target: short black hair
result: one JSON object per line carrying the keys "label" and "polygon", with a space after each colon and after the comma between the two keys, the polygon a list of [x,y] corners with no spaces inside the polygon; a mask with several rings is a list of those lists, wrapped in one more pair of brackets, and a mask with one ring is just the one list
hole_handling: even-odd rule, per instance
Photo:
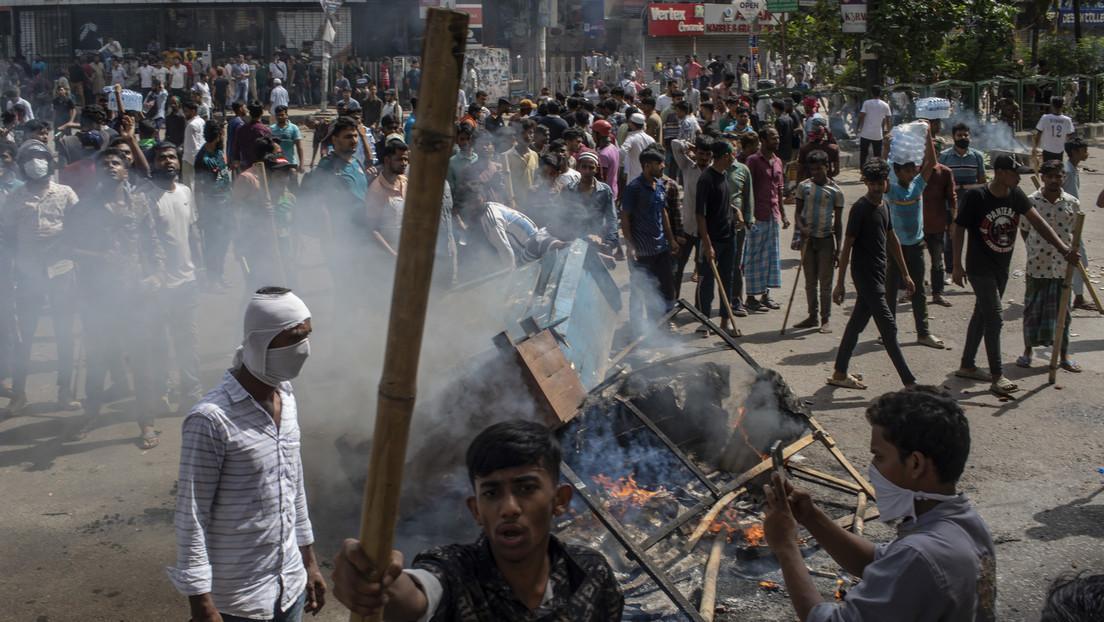
{"label": "short black hair", "polygon": [[198,103],[193,99],[189,98],[185,98],[183,102],[182,107],[190,110],[198,111]]}
{"label": "short black hair", "polygon": [[273,110],[273,114],[277,114],[281,112],[285,112],[288,110],[288,106],[284,105],[277,105]]}
{"label": "short black hair", "polygon": [[691,109],[689,102],[682,100],[675,105],[676,110],[684,112],[689,114]]}
{"label": "short black hair", "polygon": [[1053,96],[1050,101],[1050,105],[1058,109],[1062,109],[1065,105],[1065,99],[1060,96]]}
{"label": "short black hair", "polygon": [[1049,173],[1055,172],[1064,173],[1064,166],[1062,161],[1057,159],[1051,159],[1043,162],[1039,169],[1039,175],[1043,176]]}
{"label": "short black hair", "polygon": [[399,124],[398,120],[395,116],[391,114],[387,114],[380,119],[379,124],[381,128],[386,125]]}
{"label": "short black hair", "polygon": [[1064,143],[1064,150],[1068,156],[1072,157],[1073,152],[1080,150],[1080,149],[1088,147],[1088,143],[1078,136],[1073,136]]}
{"label": "short black hair", "polygon": [[247,109],[248,113],[251,118],[259,118],[263,116],[264,108],[262,104],[258,101],[252,101],[247,105]]}
{"label": "short black hair", "polygon": [[952,126],[951,131],[952,136],[958,132],[963,131],[970,132],[970,126],[963,122],[957,122]]}
{"label": "short black hair", "polygon": [[642,165],[649,162],[657,163],[663,163],[665,160],[665,155],[662,147],[658,147],[654,144],[653,144],[643,150],[639,156],[639,163]]}
{"label": "short black hair", "polygon": [[583,130],[577,127],[573,127],[563,131],[561,136],[565,141],[567,140],[584,139],[584,134]]}
{"label": "short black hair", "polygon": [[870,94],[876,98],[880,96],[882,92],[881,86],[875,85],[870,88]]}
{"label": "short black hair", "polygon": [[284,295],[292,292],[292,290],[288,288],[279,286],[267,286],[257,289],[255,293],[259,295]]}
{"label": "short black hair", "polygon": [[345,129],[351,129],[356,132],[358,125],[357,121],[347,116],[338,116],[334,121],[329,133],[328,136],[332,136]]}
{"label": "short black hair", "polygon": [[96,154],[95,159],[97,164],[101,162],[108,157],[119,157],[123,162],[124,166],[129,167],[129,161],[124,153],[118,149],[113,147],[109,147]]}
{"label": "short black hair", "polygon": [[24,124],[24,131],[27,133],[33,133],[42,129],[50,127],[50,123],[43,119],[33,119]]}
{"label": "short black hair", "polygon": [[205,142],[212,142],[224,131],[225,125],[223,121],[215,119],[210,119],[205,122],[204,129],[204,138]]}
{"label": "short black hair", "polygon": [[885,440],[897,448],[901,461],[914,452],[919,452],[932,461],[941,483],[956,483],[963,473],[970,449],[969,423],[960,405],[943,389],[927,385],[917,386],[882,395],[866,410],[866,420],[873,426],[880,426],[884,431]]}
{"label": "short black hair", "polygon": [[699,134],[694,141],[694,147],[696,150],[707,151],[711,151],[713,139],[709,136],[705,134]]}
{"label": "short black hair", "polygon": [[828,155],[825,151],[818,149],[809,152],[806,156],[806,163],[808,166],[817,165],[827,165],[829,161]]}
{"label": "short black hair", "polygon": [[699,104],[699,109],[706,109],[712,112],[715,112],[715,106],[712,102],[706,101]]}
{"label": "short black hair", "polygon": [[878,157],[870,157],[861,168],[861,173],[862,177],[865,181],[874,182],[884,181],[888,178],[890,168],[886,161]]}
{"label": "short black hair", "polygon": [[1066,573],[1057,577],[1048,590],[1045,604],[1041,613],[1040,622],[1091,622],[1099,619],[1100,612],[1104,610],[1104,574],[1084,576]]}
{"label": "short black hair", "polygon": [[558,482],[562,451],[558,441],[544,425],[519,419],[493,424],[482,431],[469,445],[466,455],[466,463],[470,482],[474,486],[476,478],[488,476],[497,470],[528,466],[540,466],[548,471],[554,483]]}
{"label": "short black hair", "polygon": [[151,148],[150,155],[151,164],[156,161],[159,154],[165,151],[173,151],[179,161],[181,157],[181,148],[169,141],[162,141]]}
{"label": "short black hair", "polygon": [[464,134],[470,136],[474,135],[475,131],[475,127],[469,123],[466,122],[457,124],[457,135]]}
{"label": "short black hair", "polygon": [[255,140],[253,146],[255,160],[262,160],[267,154],[275,153],[280,144],[278,139],[270,134],[258,136]]}
{"label": "short black hair", "polygon": [[726,140],[716,140],[711,141],[710,148],[713,157],[716,158],[722,157],[731,153],[733,149],[732,145]]}
{"label": "short black hair", "polygon": [[785,110],[785,104],[780,100],[774,100],[771,104],[772,108],[776,110]]}
{"label": "short black hair", "polygon": [[385,144],[379,155],[380,160],[394,155],[401,152],[409,151],[409,146],[404,141],[397,139],[391,139]]}

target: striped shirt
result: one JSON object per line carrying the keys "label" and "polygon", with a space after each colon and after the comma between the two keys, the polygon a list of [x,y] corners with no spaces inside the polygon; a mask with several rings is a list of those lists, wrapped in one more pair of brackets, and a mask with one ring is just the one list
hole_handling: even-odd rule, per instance
{"label": "striped shirt", "polygon": [[296,403],[288,381],[278,387],[282,405],[280,429],[228,370],[220,385],[207,394],[191,411],[183,423],[181,457],[174,527],[177,541],[177,567],[167,569],[171,581],[181,593],[188,596],[209,593],[219,612],[241,617],[270,619],[274,616],[273,607],[279,597],[281,610],[289,608],[305,588],[307,579],[299,548],[314,543],[306,505]]}
{"label": "striped shirt", "polygon": [[668,242],[665,235],[662,217],[667,204],[665,183],[660,179],[654,180],[654,188],[640,175],[628,184],[623,195],[622,210],[630,215],[630,243],[638,256],[647,257],[658,255],[668,250]]}
{"label": "striped shirt", "polygon": [[834,232],[834,210],[844,208],[844,198],[842,190],[830,179],[823,185],[819,185],[809,179],[802,182],[798,187],[797,200],[802,203],[802,214],[803,222],[810,232],[810,236],[814,238],[824,238],[832,236]]}
{"label": "striped shirt", "polygon": [[958,194],[960,204],[965,194],[962,187],[976,185],[980,176],[985,174],[984,156],[978,149],[968,148],[965,155],[959,155],[954,147],[950,147],[939,154],[937,161],[951,169]]}

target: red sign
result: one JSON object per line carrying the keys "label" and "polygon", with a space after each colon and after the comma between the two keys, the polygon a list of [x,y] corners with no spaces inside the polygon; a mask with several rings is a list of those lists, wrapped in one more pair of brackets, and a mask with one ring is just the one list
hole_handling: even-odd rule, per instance
{"label": "red sign", "polygon": [[699,35],[705,33],[704,9],[702,4],[651,4],[647,6],[649,25],[648,34],[652,36],[675,35]]}

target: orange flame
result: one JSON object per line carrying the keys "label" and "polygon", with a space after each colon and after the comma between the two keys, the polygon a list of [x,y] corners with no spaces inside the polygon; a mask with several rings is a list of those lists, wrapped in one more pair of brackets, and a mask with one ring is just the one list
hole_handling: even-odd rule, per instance
{"label": "orange flame", "polygon": [[774,582],[766,581],[760,581],[760,586],[768,590],[775,591],[779,590],[781,588],[780,584]]}
{"label": "orange flame", "polygon": [[741,406],[738,408],[739,416],[736,426],[740,431],[744,439],[746,445],[759,457],[761,461],[770,458],[767,454],[762,453],[752,445],[747,433],[744,429],[742,425],[744,418],[747,414],[747,410],[746,406]]}
{"label": "orange flame", "polygon": [[740,520],[736,510],[730,507],[725,509],[722,515],[717,516],[708,527],[709,534],[715,536],[725,535],[727,542],[732,542],[734,537],[741,537],[747,546],[766,546],[764,531],[761,523],[751,523]]}
{"label": "orange flame", "polygon": [[627,478],[621,478],[615,481],[601,473],[592,477],[593,481],[605,489],[611,503],[618,503],[624,512],[632,508],[642,508],[646,502],[660,495],[666,495],[666,489],[661,486],[658,490],[652,491],[641,488],[635,480],[635,473],[631,473]]}
{"label": "orange flame", "polygon": [[749,546],[766,546],[764,531],[762,524],[753,524],[745,530],[743,535],[745,540]]}
{"label": "orange flame", "polygon": [[838,579],[837,582],[838,587],[835,593],[835,597],[839,600],[843,600],[845,593],[843,590],[843,585],[844,581],[842,579]]}

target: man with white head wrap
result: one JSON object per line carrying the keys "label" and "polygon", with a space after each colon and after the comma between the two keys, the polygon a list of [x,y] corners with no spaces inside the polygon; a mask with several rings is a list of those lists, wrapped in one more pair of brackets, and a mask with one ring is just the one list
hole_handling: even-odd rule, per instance
{"label": "man with white head wrap", "polygon": [[287,288],[268,287],[258,290],[245,310],[244,339],[222,381],[193,408],[184,421],[175,526],[178,552],[177,567],[168,568],[169,577],[180,592],[189,597],[193,621],[257,619],[286,621],[299,620],[303,611],[317,613],[324,605],[326,588],[312,551],[313,533],[308,514],[299,449],[301,438],[291,380],[298,375],[309,354],[310,310]]}

